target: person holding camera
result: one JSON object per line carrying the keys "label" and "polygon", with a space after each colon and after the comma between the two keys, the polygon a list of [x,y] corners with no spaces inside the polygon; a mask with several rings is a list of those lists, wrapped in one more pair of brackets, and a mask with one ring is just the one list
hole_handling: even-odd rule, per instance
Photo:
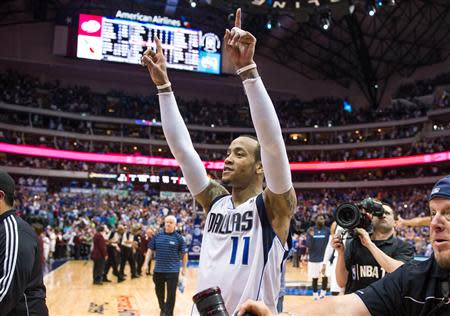
{"label": "person holding camera", "polygon": [[[430,231],[430,238],[434,253],[428,260],[422,261],[411,260],[383,278],[362,289],[347,295],[326,298],[318,302],[313,302],[302,305],[300,309],[294,313],[298,316],[327,316],[331,315],[338,316],[439,316],[450,315],[449,293],[450,281],[450,176],[446,176],[436,183],[429,197],[429,205],[431,218]],[[273,315],[263,302],[249,300],[240,306],[238,316],[243,316],[247,311],[256,316],[268,316]]]}
{"label": "person holding camera", "polygon": [[395,218],[394,209],[386,203],[382,203],[382,212],[377,216],[373,216],[371,222],[374,231],[369,235],[368,231],[364,228],[355,228],[352,235],[354,236],[346,245],[346,249],[344,250],[341,235],[336,235],[332,241],[332,245],[338,254],[336,268],[336,279],[340,287],[345,287],[345,294],[353,293],[384,277],[386,273],[391,273],[408,261],[414,258],[414,249],[406,242],[399,239],[394,236]]}

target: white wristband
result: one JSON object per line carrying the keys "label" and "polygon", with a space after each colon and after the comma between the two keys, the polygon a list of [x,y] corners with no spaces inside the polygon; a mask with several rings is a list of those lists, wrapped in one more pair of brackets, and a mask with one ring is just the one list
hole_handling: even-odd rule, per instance
{"label": "white wristband", "polygon": [[253,64],[250,64],[241,68],[236,71],[236,74],[239,75],[244,72],[251,69],[256,68],[257,68],[257,65],[255,63],[251,63]]}
{"label": "white wristband", "polygon": [[161,90],[166,88],[171,87],[171,82],[168,82],[162,85],[156,86],[158,90]]}

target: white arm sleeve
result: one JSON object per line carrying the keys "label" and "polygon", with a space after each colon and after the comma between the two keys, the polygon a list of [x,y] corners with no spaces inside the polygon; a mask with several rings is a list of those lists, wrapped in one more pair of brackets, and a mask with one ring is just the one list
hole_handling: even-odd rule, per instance
{"label": "white arm sleeve", "polygon": [[248,79],[243,82],[246,93],[248,98],[250,109],[252,119],[261,148],[261,158],[267,185],[271,192],[278,194],[286,193],[292,186],[291,173],[288,159],[280,125],[273,105],[260,77],[253,79]]}
{"label": "white arm sleeve", "polygon": [[202,192],[209,185],[209,179],[207,175],[206,170],[198,154],[194,148],[189,133],[180,113],[173,92],[167,92],[158,94],[160,107],[162,127],[166,140],[173,155],[179,164],[181,168],[189,190],[194,196]]}
{"label": "white arm sleeve", "polygon": [[332,256],[334,248],[332,247],[331,242],[333,238],[334,237],[330,234],[329,240],[327,245],[326,248],[324,255],[323,264],[327,264],[330,260]]}

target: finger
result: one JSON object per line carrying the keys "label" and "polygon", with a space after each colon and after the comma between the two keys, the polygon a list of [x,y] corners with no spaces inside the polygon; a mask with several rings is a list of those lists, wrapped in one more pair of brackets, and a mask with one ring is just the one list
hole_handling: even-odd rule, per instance
{"label": "finger", "polygon": [[238,8],[235,15],[235,27],[241,28],[241,8]]}
{"label": "finger", "polygon": [[237,31],[235,27],[233,27],[230,32],[229,35],[229,40],[227,44],[231,45],[232,41],[233,38]]}
{"label": "finger", "polygon": [[231,30],[227,29],[225,31],[224,39],[224,43],[227,44],[228,44],[228,43],[230,36],[230,31]]}
{"label": "finger", "polygon": [[231,41],[231,45],[233,46],[237,46],[237,45],[239,42],[241,36],[240,33],[237,32],[233,37]]}
{"label": "finger", "polygon": [[143,55],[149,55],[151,52],[152,51],[150,47],[149,47],[144,51]]}
{"label": "finger", "polygon": [[252,301],[248,300],[245,302],[239,307],[238,316],[241,316],[245,314],[245,312],[249,311],[250,309],[250,308]]}
{"label": "finger", "polygon": [[256,38],[249,32],[243,32],[245,33],[241,35],[241,42],[247,44],[255,43],[256,42]]}
{"label": "finger", "polygon": [[162,54],[163,53],[162,48],[161,42],[159,38],[156,35],[155,37],[155,41],[158,55],[160,53]]}
{"label": "finger", "polygon": [[153,66],[154,68],[155,64],[152,59],[148,56],[144,56],[143,55],[142,60],[144,64],[144,65],[149,66],[150,64],[152,68]]}

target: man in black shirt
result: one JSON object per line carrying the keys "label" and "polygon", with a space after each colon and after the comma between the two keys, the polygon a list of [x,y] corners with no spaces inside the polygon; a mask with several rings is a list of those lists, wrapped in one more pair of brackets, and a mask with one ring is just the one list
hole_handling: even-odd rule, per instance
{"label": "man in black shirt", "polygon": [[48,310],[45,302],[46,294],[46,290],[43,281],[42,265],[40,259],[40,253],[37,236],[29,224],[17,217],[13,208],[15,185],[14,180],[5,172],[0,169],[0,316],[48,316]]}
{"label": "man in black shirt", "polygon": [[339,254],[336,267],[336,278],[339,286],[345,288],[345,294],[353,293],[357,290],[364,288],[374,282],[383,278],[386,273],[391,273],[406,262],[413,259],[414,253],[412,246],[394,236],[395,215],[392,207],[383,202],[384,215],[381,217],[374,216],[372,220],[373,232],[370,236],[366,230],[359,228],[356,229],[358,236],[351,240],[347,243],[344,257],[344,249],[342,245],[340,236],[335,236],[332,241],[332,245]]}
{"label": "man in black shirt", "polygon": [[[415,316],[439,316],[450,315],[449,291],[450,275],[450,176],[447,176],[436,183],[430,195],[429,207],[431,212],[430,237],[434,253],[431,258],[423,262],[411,261],[398,268],[397,270],[365,288],[348,295],[327,298],[315,303],[304,304],[296,314],[298,316],[306,315],[323,316]],[[270,312],[263,303],[249,300],[241,306],[238,316],[244,315],[244,312],[252,312],[258,316],[269,316]]]}

